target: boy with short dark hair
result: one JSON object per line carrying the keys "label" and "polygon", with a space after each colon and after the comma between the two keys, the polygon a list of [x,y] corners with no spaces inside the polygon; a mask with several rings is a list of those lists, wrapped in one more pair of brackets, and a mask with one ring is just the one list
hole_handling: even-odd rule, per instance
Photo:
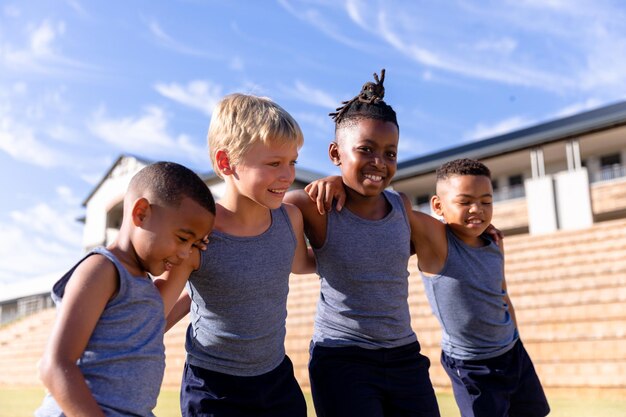
{"label": "boy with short dark hair", "polygon": [[306,403],[294,375],[292,363],[285,353],[286,307],[290,272],[311,273],[315,271],[314,259],[308,253],[304,237],[302,215],[296,206],[283,203],[283,197],[295,179],[295,164],[303,139],[301,130],[289,113],[268,98],[234,93],[221,100],[214,111],[208,133],[210,155],[214,171],[225,180],[224,196],[218,201],[215,227],[206,252],[196,253],[186,262],[161,278],[167,283],[178,283],[178,293],[189,279],[187,289],[167,318],[169,327],[191,311],[191,319],[186,338],[187,359],[185,365],[181,390],[181,410],[184,417],[207,415],[218,417],[254,416],[259,417],[307,417]]}
{"label": "boy with short dark hair", "polygon": [[212,229],[215,211],[214,201],[206,184],[192,171],[178,164],[159,161],[144,168],[133,177],[124,198],[124,211],[122,225],[116,240],[106,248],[99,247],[92,250],[53,286],[52,296],[58,308],[58,315],[39,367],[41,378],[49,393],[36,413],[38,417],[63,416],[153,416],[152,410],[156,405],[165,366],[163,338],[165,323],[164,311],[171,309],[162,299],[150,276],[160,275],[188,257],[194,244],[200,242]]}
{"label": "boy with short dark hair", "polygon": [[442,216],[445,223],[419,222],[421,215],[414,211],[412,224],[416,224],[414,238],[418,259],[418,265],[430,305],[442,328],[442,349],[441,362],[452,382],[455,398],[463,417],[491,417],[524,416],[543,417],[549,413],[549,406],[531,360],[519,337],[513,306],[509,297],[504,274],[504,250],[502,240],[497,245],[491,237],[484,233],[491,221],[493,212],[493,193],[490,171],[484,164],[472,159],[458,159],[443,164],[437,171],[436,195],[431,198],[432,208],[437,215]]}

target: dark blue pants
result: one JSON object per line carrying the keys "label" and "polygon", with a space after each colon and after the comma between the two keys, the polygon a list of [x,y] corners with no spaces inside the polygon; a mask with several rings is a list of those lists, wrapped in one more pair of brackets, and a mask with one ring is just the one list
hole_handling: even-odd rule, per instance
{"label": "dark blue pants", "polygon": [[328,347],[316,346],[312,348],[309,370],[312,391],[317,417],[388,417],[421,416],[440,417],[437,401],[428,373],[430,362],[428,358],[420,354],[420,344],[415,342],[408,345],[396,348],[370,350],[357,347]]}
{"label": "dark blue pants", "polygon": [[181,411],[183,417],[307,417],[307,412],[305,399],[293,373],[293,365],[286,355],[284,360],[277,368],[263,375],[248,377],[235,376],[211,371],[185,363],[181,389]]}
{"label": "dark blue pants", "polygon": [[456,401],[463,417],[542,417],[547,415],[550,409],[542,387],[531,360],[519,339],[512,349],[497,357],[484,360],[462,360],[454,359],[442,352],[441,361],[444,368],[450,377]]}

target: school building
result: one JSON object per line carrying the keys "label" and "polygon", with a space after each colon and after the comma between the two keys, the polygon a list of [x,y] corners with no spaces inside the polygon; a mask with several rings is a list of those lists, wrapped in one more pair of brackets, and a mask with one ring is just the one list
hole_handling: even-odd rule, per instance
{"label": "school building", "polygon": [[[422,156],[400,163],[391,187],[408,195],[417,209],[430,212],[429,199],[434,192],[435,170],[442,162],[461,157],[477,158],[491,168],[494,188],[494,224],[505,233],[507,283],[517,314],[522,339],[547,390],[572,389],[612,396],[626,396],[626,101],[549,122]],[[0,384],[38,385],[34,365],[39,358],[54,316],[47,297],[49,289],[38,288],[30,293],[17,292],[7,297],[0,295],[0,311],[10,312],[43,309],[40,313],[0,329]],[[123,195],[131,176],[151,161],[132,155],[121,155],[84,201],[85,209],[83,246],[85,250],[111,242],[120,227]],[[318,276],[314,275],[292,275],[289,293],[286,348],[293,361],[297,377],[304,389],[308,389],[307,359],[319,287]],[[410,305],[413,325],[424,352],[431,360],[431,377],[437,389],[449,390],[449,382],[439,363],[440,330],[427,302],[414,259],[410,263]],[[187,323],[183,320],[166,334],[167,366],[164,387],[178,387],[184,360],[184,336]],[[200,174],[217,198],[223,194],[223,181],[211,173]],[[300,188],[322,175],[298,168],[294,188]],[[33,373],[23,372],[23,367],[31,365]]]}

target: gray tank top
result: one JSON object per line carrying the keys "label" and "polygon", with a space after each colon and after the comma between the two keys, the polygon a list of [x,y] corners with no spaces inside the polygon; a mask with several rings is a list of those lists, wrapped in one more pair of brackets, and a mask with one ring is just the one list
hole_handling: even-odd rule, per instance
{"label": "gray tank top", "polygon": [[425,287],[425,291],[433,312],[441,324],[442,332],[442,350],[451,357],[462,360],[476,360],[492,358],[500,355],[512,348],[518,338],[518,333],[508,309],[508,305],[503,300],[505,293],[502,289],[504,273],[504,261],[502,253],[498,247],[487,235],[482,235],[489,243],[482,247],[470,247],[460,240],[446,224],[446,231],[448,243],[448,254],[444,267],[439,275],[429,277],[420,272]]}
{"label": "gray tank top", "polygon": [[391,205],[391,211],[381,220],[367,220],[357,216],[345,208],[340,212],[332,211],[328,214],[326,240],[323,246],[315,250],[318,271],[321,281],[321,291],[316,313],[313,344],[325,346],[355,346],[371,349],[397,347],[416,341],[416,336],[411,327],[408,300],[408,262],[410,255],[410,228],[401,196],[394,191],[385,191],[383,195]]}
{"label": "gray tank top", "polygon": [[[85,350],[77,363],[94,397],[107,416],[154,416],[152,411],[156,404],[162,381],[165,367],[165,350],[163,342],[165,323],[163,302],[157,289],[148,276],[133,277],[110,251],[100,246],[91,251],[53,286],[52,297],[57,307],[61,304],[66,286],[76,267],[88,257],[94,254],[100,254],[106,257],[116,266],[119,277],[119,291],[107,304],[89,340]],[[54,398],[48,394],[42,405],[34,414],[38,417],[64,416]]]}
{"label": "gray tank top", "polygon": [[212,371],[238,376],[254,376],[266,373],[277,367],[285,357],[284,339],[287,311],[286,307],[290,274],[296,246],[296,239],[287,213],[284,207],[271,211],[272,225],[262,234],[252,237],[238,237],[213,230],[207,250],[202,252],[200,268],[191,274],[188,284],[188,289],[192,302],[190,315],[191,321],[186,338],[187,359],[189,363]]}

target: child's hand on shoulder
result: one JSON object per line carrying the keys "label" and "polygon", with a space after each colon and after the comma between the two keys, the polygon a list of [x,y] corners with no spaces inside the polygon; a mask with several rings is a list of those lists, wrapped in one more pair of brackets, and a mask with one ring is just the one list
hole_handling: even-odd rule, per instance
{"label": "child's hand on shoulder", "polygon": [[324,215],[326,213],[331,211],[333,200],[336,200],[335,208],[337,211],[341,211],[346,199],[346,195],[341,176],[329,176],[312,182],[306,186],[304,190],[308,193],[309,197],[316,203],[320,215]]}
{"label": "child's hand on shoulder", "polygon": [[490,224],[485,231],[485,233],[489,235],[494,241],[498,246],[501,246],[501,243],[504,237],[503,233],[492,224]]}

